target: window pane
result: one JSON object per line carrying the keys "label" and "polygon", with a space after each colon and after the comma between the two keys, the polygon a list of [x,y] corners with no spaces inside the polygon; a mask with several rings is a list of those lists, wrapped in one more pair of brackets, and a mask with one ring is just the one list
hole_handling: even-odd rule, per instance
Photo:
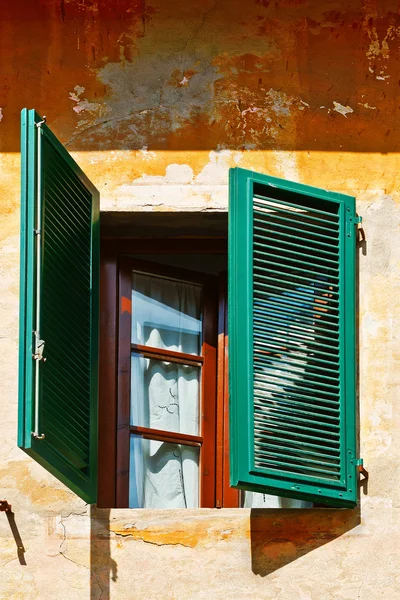
{"label": "window pane", "polygon": [[199,448],[164,442],[145,439],[132,434],[130,448],[130,475],[129,508],[197,508],[199,504]]}
{"label": "window pane", "polygon": [[199,402],[200,380],[200,368],[166,361],[146,358],[142,355],[133,353],[131,357],[131,425],[176,432],[192,435],[199,435]]}
{"label": "window pane", "polygon": [[132,279],[132,332],[131,337],[132,343],[166,349],[191,354],[199,355],[201,351],[201,286],[170,279],[133,272]]}

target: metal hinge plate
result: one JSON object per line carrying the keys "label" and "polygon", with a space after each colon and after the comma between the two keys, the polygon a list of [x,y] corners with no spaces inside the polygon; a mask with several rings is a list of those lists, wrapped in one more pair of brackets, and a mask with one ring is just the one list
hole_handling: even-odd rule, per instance
{"label": "metal hinge plate", "polygon": [[[348,217],[346,225],[346,229],[347,237],[352,237],[354,233],[354,225],[358,225],[362,223],[362,217],[358,215],[352,217]],[[363,239],[365,239],[365,234],[364,232]],[[361,228],[363,232],[365,231]]]}

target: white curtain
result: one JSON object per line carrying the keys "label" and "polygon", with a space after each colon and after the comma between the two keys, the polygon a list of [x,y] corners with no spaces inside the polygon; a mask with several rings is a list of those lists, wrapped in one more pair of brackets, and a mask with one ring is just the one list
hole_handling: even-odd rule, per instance
{"label": "white curtain", "polygon": [[200,354],[201,348],[201,286],[170,279],[136,273],[133,273],[132,290],[132,327],[131,338],[133,343],[172,350],[189,354]]}
{"label": "white curtain", "polygon": [[130,490],[130,508],[197,508],[199,504],[199,453],[198,448],[145,439],[137,436],[131,436]]}
{"label": "white curtain", "polygon": [[313,506],[313,504],[309,502],[301,500],[281,497],[272,495],[252,492],[248,492],[244,492],[243,507],[248,508],[309,508]]}
{"label": "white curtain", "polygon": [[[201,343],[200,287],[189,283],[134,273],[133,278],[132,305],[132,343],[190,354],[200,354]],[[200,368],[192,366],[154,359],[146,358],[142,355],[133,352],[131,363],[131,424],[149,428],[195,435],[199,433]],[[130,487],[130,506],[150,508],[196,508],[199,504],[199,450],[195,447],[146,439],[136,436],[131,436]]]}

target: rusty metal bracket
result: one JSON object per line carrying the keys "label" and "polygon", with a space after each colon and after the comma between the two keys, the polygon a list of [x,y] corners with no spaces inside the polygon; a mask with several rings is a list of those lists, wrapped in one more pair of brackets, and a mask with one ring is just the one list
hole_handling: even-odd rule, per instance
{"label": "rusty metal bracket", "polygon": [[5,500],[0,500],[0,512],[12,513],[12,506]]}
{"label": "rusty metal bracket", "polygon": [[359,473],[363,475],[363,476],[366,480],[369,479],[369,472],[364,468],[363,459],[361,458],[356,461],[356,463],[357,469]]}
{"label": "rusty metal bracket", "polygon": [[358,468],[358,472],[363,475],[363,476],[365,479],[369,479],[369,472],[365,469],[363,465],[359,465]]}

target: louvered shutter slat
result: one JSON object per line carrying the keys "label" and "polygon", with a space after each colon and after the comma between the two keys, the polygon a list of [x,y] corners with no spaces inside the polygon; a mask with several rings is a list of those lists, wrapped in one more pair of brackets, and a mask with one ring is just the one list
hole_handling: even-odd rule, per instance
{"label": "louvered shutter slat", "polygon": [[[99,197],[98,192],[34,110],[23,110],[22,117],[21,290],[20,381],[19,390],[19,446],[78,494],[87,502],[95,502],[97,497],[97,389],[98,355]],[[40,330],[40,336],[44,341],[44,360],[40,360],[38,371],[35,362],[35,330]],[[38,231],[35,227],[39,221],[42,228]]]}
{"label": "louvered shutter slat", "polygon": [[241,169],[233,169],[231,173],[229,219],[229,337],[231,436],[231,484],[245,489],[322,502],[340,506],[353,506],[356,501],[355,412],[355,348],[354,343],[355,299],[354,262],[355,231],[349,220],[356,215],[353,198],[272,178]]}

